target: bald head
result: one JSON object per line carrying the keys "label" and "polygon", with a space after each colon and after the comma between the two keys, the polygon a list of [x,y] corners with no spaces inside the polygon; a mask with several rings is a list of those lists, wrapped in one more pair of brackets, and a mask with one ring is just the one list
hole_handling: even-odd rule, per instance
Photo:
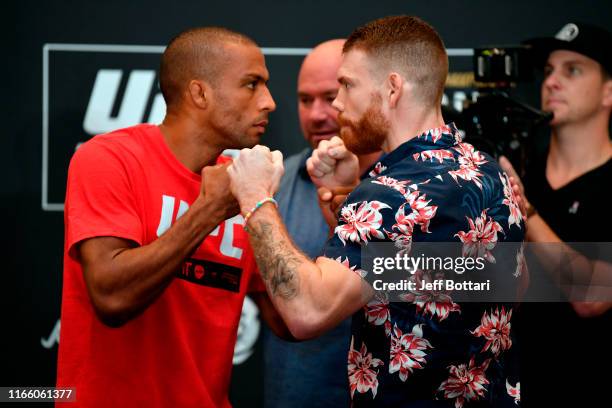
{"label": "bald head", "polygon": [[340,132],[337,122],[337,112],[331,105],[338,91],[337,72],[342,60],[342,49],[346,40],[340,39],[334,39],[319,44],[304,58],[298,77],[298,110],[301,128],[306,140],[314,147],[322,140],[328,139]]}
{"label": "bald head", "polygon": [[322,43],[315,47],[305,58],[301,67],[298,79],[298,88],[299,82],[311,80],[312,77],[316,76],[320,79],[327,79],[332,78],[336,82],[336,74],[341,62],[342,56],[342,51],[345,41],[344,39],[334,39]]}
{"label": "bald head", "polygon": [[178,104],[185,89],[191,79],[201,79],[213,87],[220,74],[229,62],[227,55],[227,44],[248,44],[256,46],[255,42],[245,35],[220,27],[202,27],[188,30],[181,33],[170,41],[162,56],[160,67],[160,88],[168,109],[170,109]]}

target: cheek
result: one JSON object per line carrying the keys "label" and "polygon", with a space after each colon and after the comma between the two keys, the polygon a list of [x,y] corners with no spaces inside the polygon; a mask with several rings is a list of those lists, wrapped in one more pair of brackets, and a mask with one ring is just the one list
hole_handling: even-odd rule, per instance
{"label": "cheek", "polygon": [[543,84],[540,89],[540,100],[543,105],[543,103],[545,98],[548,94],[547,86],[546,88]]}
{"label": "cheek", "polygon": [[329,105],[327,109],[327,113],[329,118],[334,122],[337,122],[338,115],[338,111],[330,105]]}
{"label": "cheek", "polygon": [[362,117],[366,106],[369,101],[360,101],[358,97],[350,96],[352,97],[346,99],[345,105],[344,116],[351,120],[355,120]]}
{"label": "cheek", "polygon": [[586,83],[577,86],[574,93],[575,97],[574,101],[574,105],[577,110],[581,110],[590,111],[597,108],[601,101],[601,95],[598,87],[597,89],[596,84]]}

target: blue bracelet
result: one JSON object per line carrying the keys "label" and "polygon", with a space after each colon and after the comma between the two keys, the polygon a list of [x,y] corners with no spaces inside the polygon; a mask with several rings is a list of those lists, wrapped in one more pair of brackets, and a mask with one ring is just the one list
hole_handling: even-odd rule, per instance
{"label": "blue bracelet", "polygon": [[256,204],[251,210],[246,213],[244,217],[245,223],[245,228],[244,226],[245,231],[248,231],[247,227],[247,223],[249,219],[253,214],[256,210],[257,210],[263,205],[268,202],[269,202],[273,203],[278,209],[278,204],[276,200],[275,199],[271,197],[267,197],[256,203]]}

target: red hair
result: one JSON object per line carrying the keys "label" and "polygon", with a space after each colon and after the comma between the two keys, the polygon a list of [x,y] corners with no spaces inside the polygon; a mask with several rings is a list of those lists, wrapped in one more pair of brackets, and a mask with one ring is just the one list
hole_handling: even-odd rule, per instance
{"label": "red hair", "polygon": [[433,106],[440,105],[448,71],[448,57],[442,40],[434,28],[424,21],[415,16],[391,16],[372,21],[356,29],[348,38],[343,48],[343,53],[347,53],[354,49],[362,50],[370,57],[377,73],[383,71],[385,75],[390,71],[395,71],[404,75],[407,80],[416,84],[417,95],[423,103]]}

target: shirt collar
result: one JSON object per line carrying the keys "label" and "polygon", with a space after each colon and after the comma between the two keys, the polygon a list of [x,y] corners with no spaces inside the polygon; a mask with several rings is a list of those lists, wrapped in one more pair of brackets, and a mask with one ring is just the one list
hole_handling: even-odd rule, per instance
{"label": "shirt collar", "polygon": [[381,158],[369,175],[373,177],[380,173],[385,169],[406,158],[426,150],[430,150],[447,149],[456,145],[462,142],[462,137],[458,130],[453,122],[436,128],[434,128],[426,131],[416,136],[405,142]]}

